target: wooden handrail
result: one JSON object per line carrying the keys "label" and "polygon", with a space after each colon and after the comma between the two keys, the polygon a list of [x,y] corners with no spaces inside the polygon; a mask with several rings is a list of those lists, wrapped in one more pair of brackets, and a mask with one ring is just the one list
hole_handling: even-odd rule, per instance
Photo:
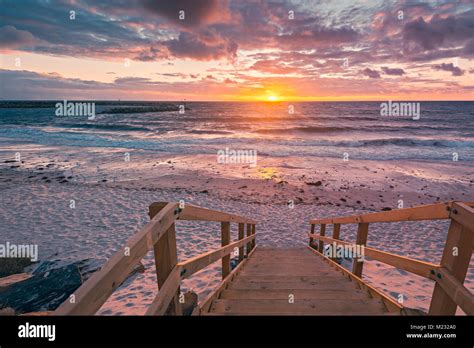
{"label": "wooden handrail", "polygon": [[[205,221],[224,222],[239,223],[254,224],[258,223],[255,220],[244,217],[237,215],[209,209],[203,208],[196,206],[186,204],[180,209],[179,220],[194,220]],[[149,207],[150,215],[153,212],[160,211],[168,202],[154,202]]]}
{"label": "wooden handrail", "polygon": [[[150,250],[154,249],[159,291],[146,313],[147,315],[182,314],[179,299],[180,295],[179,291],[181,280],[200,270],[219,259],[223,259],[223,278],[227,277],[230,272],[230,255],[235,248],[239,248],[239,253],[243,252],[243,246],[248,244],[247,255],[255,248],[255,220],[235,215],[188,205],[181,207],[179,203],[158,202],[149,205],[150,222],[128,240],[123,248],[117,251],[105,264],[100,270],[96,272],[64,302],[52,313],[56,315],[90,315],[95,314],[117,288],[123,283],[135,266]],[[202,254],[182,263],[177,262],[175,222],[180,220],[220,221],[223,227],[222,242],[222,248]],[[239,241],[230,243],[230,223],[239,223]],[[244,238],[243,228],[247,224],[248,237]],[[243,255],[239,255],[239,260],[244,261]]]}
{"label": "wooden handrail", "polygon": [[[368,247],[364,247],[364,255],[372,259],[380,261],[395,267],[418,275],[432,280],[436,280],[435,273],[440,266],[435,264],[421,261],[387,252]],[[307,234],[312,238],[321,240],[330,243],[335,243],[338,245],[342,245],[355,246],[356,244],[344,241],[312,234]]]}
{"label": "wooden handrail", "polygon": [[388,211],[364,214],[330,218],[311,220],[309,224],[330,224],[369,223],[411,221],[429,220],[440,219],[445,219],[449,218],[449,213],[453,202],[448,202],[444,203],[440,203],[409,208],[399,209]]}
{"label": "wooden handrail", "polygon": [[[436,315],[454,315],[458,305],[467,314],[472,315],[474,311],[474,297],[471,293],[463,284],[469,265],[474,243],[474,202],[459,202],[453,201],[448,202],[382,212],[311,220],[311,232],[309,233],[310,247],[315,247],[312,243],[315,238],[318,242],[319,253],[323,251],[323,242],[334,243],[344,245],[364,245],[364,254],[371,258],[435,281],[435,285],[429,310],[429,314]],[[432,220],[447,219],[451,221],[441,262],[440,264],[429,263],[371,248],[365,247],[369,223],[380,223],[410,221]],[[357,235],[356,244],[340,241],[340,224],[358,224],[359,228]],[[361,277],[363,263],[354,261],[352,271],[356,276]],[[325,236],[326,224],[333,224],[333,238]],[[321,224],[321,231],[319,235],[314,233],[316,224]]]}
{"label": "wooden handrail", "polygon": [[199,255],[184,262],[179,263],[178,265],[181,269],[181,279],[187,278],[193,274],[213,263],[217,261],[225,256],[230,255],[235,248],[238,248],[255,239],[255,234],[245,238],[227,245],[216,250],[207,252]]}
{"label": "wooden handrail", "polygon": [[180,286],[181,279],[180,274],[181,271],[178,265],[173,268],[168,277],[160,288],[158,294],[153,301],[146,311],[145,315],[164,315]]}
{"label": "wooden handrail", "polygon": [[459,307],[468,315],[474,315],[474,295],[445,268],[442,267],[438,269],[437,274],[436,281],[444,290]]}
{"label": "wooden handrail", "polygon": [[128,240],[124,247],[118,250],[105,264],[100,270],[96,272],[80,287],[75,291],[73,295],[59,306],[54,313],[56,315],[90,315],[96,313],[114,291],[115,289],[119,287],[128,276],[136,265],[152,248],[174,222],[176,217],[176,213],[177,203],[168,203],[146,226]]}

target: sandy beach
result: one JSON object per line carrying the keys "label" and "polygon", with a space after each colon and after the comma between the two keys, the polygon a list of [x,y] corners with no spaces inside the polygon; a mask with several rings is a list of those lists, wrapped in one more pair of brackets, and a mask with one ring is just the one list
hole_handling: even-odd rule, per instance
{"label": "sandy beach", "polygon": [[[257,165],[218,164],[215,155],[178,155],[140,150],[41,146],[25,143],[11,143],[0,148],[0,189],[2,196],[0,207],[4,220],[0,227],[0,235],[13,243],[38,243],[40,260],[76,260],[92,258],[103,262],[148,221],[148,204],[158,201],[178,201],[246,216],[257,220],[257,245],[283,248],[308,244],[306,234],[309,230],[309,220],[313,218],[395,209],[402,199],[404,207],[454,200],[474,201],[472,166],[461,162],[383,161],[328,159],[259,156]],[[371,224],[368,241],[369,246],[426,261],[439,262],[447,231],[447,222]],[[426,311],[432,294],[433,282],[369,259],[364,268],[364,278],[396,299],[402,293],[406,306]],[[98,315],[142,314],[157,292],[153,255],[149,254],[143,261],[145,272],[137,274],[122,285],[104,305]],[[179,222],[177,228],[179,260],[184,260],[219,246],[220,240],[218,223]],[[201,301],[220,281],[219,263],[215,263],[184,282],[183,290],[195,290]],[[344,240],[355,241],[356,228],[343,227],[341,236]],[[465,283],[469,289],[474,289],[474,274],[472,261]],[[16,152],[21,153],[21,162],[12,162]],[[237,237],[236,226],[232,226],[232,239]],[[71,199],[75,201],[75,209],[70,208]]]}

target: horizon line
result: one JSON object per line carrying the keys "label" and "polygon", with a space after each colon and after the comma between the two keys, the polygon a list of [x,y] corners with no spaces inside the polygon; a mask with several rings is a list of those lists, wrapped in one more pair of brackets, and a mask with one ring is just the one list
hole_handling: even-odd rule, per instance
{"label": "horizon line", "polygon": [[181,102],[199,102],[203,103],[207,102],[212,103],[217,103],[221,102],[230,103],[263,103],[274,104],[292,102],[300,103],[311,102],[381,102],[394,101],[417,102],[474,102],[474,99],[470,100],[459,99],[440,99],[436,100],[432,99],[384,99],[366,100],[362,99],[358,100],[339,100],[335,99],[331,100],[301,100],[293,99],[272,101],[262,100],[151,100],[129,99],[66,99],[62,98],[60,99],[0,99],[0,102],[55,102],[67,100],[68,101],[89,101],[112,102],[166,102],[170,103]]}

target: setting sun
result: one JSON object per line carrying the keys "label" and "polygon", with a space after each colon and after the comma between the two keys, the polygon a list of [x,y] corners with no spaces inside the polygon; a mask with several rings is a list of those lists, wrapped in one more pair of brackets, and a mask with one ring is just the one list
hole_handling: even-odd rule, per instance
{"label": "setting sun", "polygon": [[267,100],[270,101],[277,101],[278,99],[276,96],[272,95],[270,96],[268,96]]}

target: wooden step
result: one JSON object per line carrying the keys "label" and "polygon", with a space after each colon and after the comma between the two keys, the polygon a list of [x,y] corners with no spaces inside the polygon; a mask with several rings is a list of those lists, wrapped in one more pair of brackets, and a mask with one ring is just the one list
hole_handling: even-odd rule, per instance
{"label": "wooden step", "polygon": [[348,290],[357,289],[356,284],[348,281],[344,281],[336,280],[320,282],[291,282],[286,281],[272,282],[258,283],[260,282],[250,282],[240,281],[237,277],[237,280],[233,282],[229,285],[229,289],[244,290],[267,289],[292,289],[296,290],[327,289],[350,289]]}
{"label": "wooden step", "polygon": [[256,315],[372,315],[383,314],[387,312],[382,302],[372,299],[348,299],[326,300],[296,300],[290,304],[288,300],[244,299],[239,300],[219,299],[212,302],[211,311],[219,314]]}
{"label": "wooden step", "polygon": [[207,314],[212,315],[383,315],[388,312],[380,298],[373,298],[365,289],[361,289],[359,282],[353,281],[322,258],[317,256],[309,248],[288,250],[262,249],[257,249],[242,267],[238,274],[209,302],[210,306]]}
{"label": "wooden step", "polygon": [[273,300],[288,300],[290,295],[293,295],[296,300],[315,300],[338,299],[342,298],[347,299],[370,299],[369,295],[364,291],[355,289],[346,290],[340,289],[334,289],[330,290],[324,289],[301,289],[297,290],[293,289],[276,289],[241,290],[229,289],[221,292],[220,299],[241,299],[258,300],[262,299]]}
{"label": "wooden step", "polygon": [[276,282],[280,281],[308,282],[318,282],[325,281],[329,279],[336,279],[345,280],[340,275],[332,273],[319,274],[306,276],[293,275],[277,276],[272,274],[256,275],[250,275],[246,273],[240,273],[238,279],[239,281],[252,282]]}

